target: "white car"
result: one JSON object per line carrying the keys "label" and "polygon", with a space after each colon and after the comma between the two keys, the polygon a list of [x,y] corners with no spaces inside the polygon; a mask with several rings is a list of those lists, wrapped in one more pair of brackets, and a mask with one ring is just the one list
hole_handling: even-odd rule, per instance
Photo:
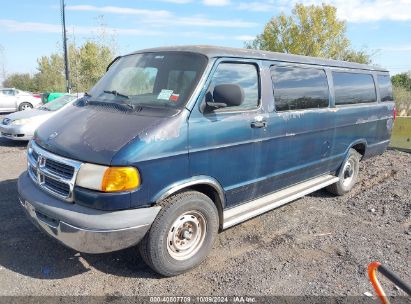
{"label": "white car", "polygon": [[41,101],[40,95],[36,96],[28,92],[23,91],[12,88],[0,88],[0,112],[12,112],[25,110],[34,108],[42,104],[42,99]]}
{"label": "white car", "polygon": [[25,111],[21,111],[7,115],[0,123],[0,136],[14,140],[26,141],[31,139],[34,135],[35,130],[44,122],[54,115],[59,111],[69,104],[73,103],[74,101],[83,96],[83,94],[66,94],[38,108]]}

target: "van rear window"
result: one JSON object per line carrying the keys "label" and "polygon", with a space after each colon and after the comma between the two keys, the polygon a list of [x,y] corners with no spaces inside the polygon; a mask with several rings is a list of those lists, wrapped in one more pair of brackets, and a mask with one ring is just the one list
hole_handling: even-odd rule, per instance
{"label": "van rear window", "polygon": [[276,111],[296,110],[314,108],[323,108],[328,107],[329,101],[329,92],[327,78],[324,70],[320,69],[283,66],[276,66],[271,68],[271,75],[274,89],[275,107]]}
{"label": "van rear window", "polygon": [[376,93],[375,86],[373,78],[371,74],[352,73],[346,72],[332,72],[334,84],[335,96],[335,104],[338,105],[350,104],[365,103],[376,102]]}
{"label": "van rear window", "polygon": [[379,88],[380,96],[381,101],[392,101],[393,99],[393,93],[391,81],[389,75],[378,75],[378,84]]}

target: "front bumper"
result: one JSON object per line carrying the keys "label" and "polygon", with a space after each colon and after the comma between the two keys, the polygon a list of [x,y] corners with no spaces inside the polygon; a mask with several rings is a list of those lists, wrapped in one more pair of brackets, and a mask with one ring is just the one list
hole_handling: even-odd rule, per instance
{"label": "front bumper", "polygon": [[135,245],[144,237],[158,213],[161,207],[155,207],[125,210],[112,212],[93,209],[62,201],[47,194],[37,187],[29,177],[27,172],[23,172],[18,179],[18,189],[20,202],[29,217],[38,228],[67,246],[78,251],[86,253],[102,253],[114,251],[126,248]]}
{"label": "front bumper", "polygon": [[30,126],[26,125],[6,125],[0,124],[0,135],[6,138],[12,139],[13,140],[17,140],[26,141],[31,139],[34,135],[35,128],[31,128]]}

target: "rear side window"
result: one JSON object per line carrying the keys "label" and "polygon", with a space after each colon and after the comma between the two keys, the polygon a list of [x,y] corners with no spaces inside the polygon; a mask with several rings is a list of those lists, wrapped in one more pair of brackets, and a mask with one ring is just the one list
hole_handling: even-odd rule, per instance
{"label": "rear side window", "polygon": [[273,83],[274,91],[275,107],[276,111],[281,111],[328,107],[329,101],[329,90],[325,70],[312,68],[290,67],[275,66],[271,68],[271,75]]}
{"label": "rear side window", "polygon": [[389,75],[378,75],[378,83],[381,101],[392,101],[393,99],[393,94],[391,81]]}
{"label": "rear side window", "polygon": [[366,74],[343,72],[332,72],[334,84],[335,96],[335,104],[338,105],[350,104],[365,103],[376,102],[376,93],[375,86],[373,78],[371,74]]}
{"label": "rear side window", "polygon": [[14,90],[8,89],[4,90],[2,90],[2,93],[5,95],[11,96],[15,95],[15,94]]}

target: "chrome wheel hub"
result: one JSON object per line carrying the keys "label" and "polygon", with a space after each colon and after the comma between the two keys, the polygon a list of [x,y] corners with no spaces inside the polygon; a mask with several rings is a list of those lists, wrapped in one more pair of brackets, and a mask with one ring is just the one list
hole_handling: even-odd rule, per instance
{"label": "chrome wheel hub", "polygon": [[185,260],[190,258],[196,254],[201,247],[204,241],[206,233],[206,221],[204,216],[199,211],[190,211],[183,214],[176,219],[169,230],[167,238],[167,250],[172,257],[177,260]]}
{"label": "chrome wheel hub", "polygon": [[349,159],[346,163],[343,169],[343,184],[344,186],[348,186],[352,181],[354,177],[355,162],[351,159]]}

